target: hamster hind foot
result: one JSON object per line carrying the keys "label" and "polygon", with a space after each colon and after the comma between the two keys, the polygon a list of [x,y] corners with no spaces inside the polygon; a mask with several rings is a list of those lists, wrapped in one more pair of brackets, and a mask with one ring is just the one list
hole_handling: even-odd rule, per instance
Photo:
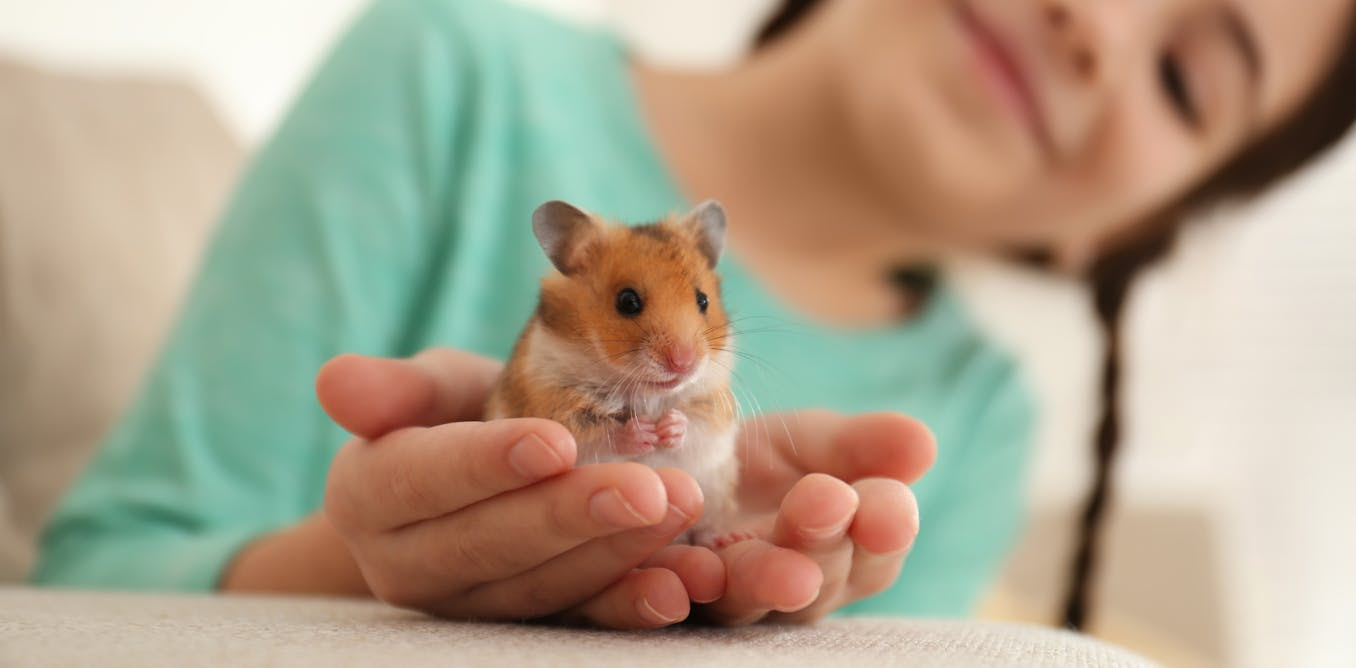
{"label": "hamster hind foot", "polygon": [[738,543],[759,537],[756,532],[749,530],[721,531],[714,528],[696,528],[691,531],[689,537],[691,544],[710,549],[714,551],[719,551]]}

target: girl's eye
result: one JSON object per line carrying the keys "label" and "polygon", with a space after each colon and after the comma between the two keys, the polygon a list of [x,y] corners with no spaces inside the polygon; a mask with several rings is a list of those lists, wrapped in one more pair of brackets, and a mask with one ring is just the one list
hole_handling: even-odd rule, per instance
{"label": "girl's eye", "polygon": [[620,291],[617,296],[615,304],[615,308],[619,314],[630,317],[637,315],[643,310],[643,301],[636,291],[629,288]]}
{"label": "girl's eye", "polygon": [[1159,70],[1160,81],[1169,102],[1183,121],[1193,128],[1199,129],[1201,125],[1201,120],[1198,107],[1184,73],[1179,56],[1172,54],[1166,54],[1160,61]]}
{"label": "girl's eye", "polygon": [[697,290],[696,293],[696,303],[701,313],[706,314],[709,304],[709,300],[707,296],[704,292]]}

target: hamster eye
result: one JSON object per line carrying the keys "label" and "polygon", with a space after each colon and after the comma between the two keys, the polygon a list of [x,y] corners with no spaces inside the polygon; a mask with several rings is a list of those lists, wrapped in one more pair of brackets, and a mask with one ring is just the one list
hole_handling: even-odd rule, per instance
{"label": "hamster eye", "polygon": [[615,306],[618,313],[624,316],[634,316],[639,314],[643,309],[643,301],[637,292],[629,287],[620,291],[617,296]]}
{"label": "hamster eye", "polygon": [[701,313],[705,314],[708,308],[709,300],[707,296],[704,292],[697,290],[696,293],[696,303]]}

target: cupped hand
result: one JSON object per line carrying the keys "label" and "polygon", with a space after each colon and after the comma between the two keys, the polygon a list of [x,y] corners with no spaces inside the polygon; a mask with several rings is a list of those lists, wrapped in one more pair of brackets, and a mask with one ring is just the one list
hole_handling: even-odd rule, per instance
{"label": "cupped hand", "polygon": [[331,418],[356,436],[334,456],[323,504],[327,518],[343,537],[374,596],[393,604],[455,618],[501,619],[554,618],[617,628],[652,628],[674,623],[688,617],[691,601],[712,601],[725,587],[725,569],[715,554],[703,549],[669,544],[702,514],[702,492],[683,471],[623,463],[575,467],[575,442],[560,424],[539,418],[478,422],[486,395],[501,367],[488,359],[449,350],[431,350],[404,361],[345,355],[330,361],[317,376],[317,395]]}
{"label": "cupped hand", "polygon": [[726,568],[726,592],[721,599],[703,608],[700,615],[718,624],[746,624],[760,621],[811,622],[851,602],[881,592],[895,582],[919,528],[917,506],[908,485],[921,477],[936,459],[935,443],[929,430],[918,421],[895,414],[872,414],[848,417],[820,410],[767,416],[745,422],[737,449],[741,457],[740,502],[746,528],[758,536],[717,550]]}

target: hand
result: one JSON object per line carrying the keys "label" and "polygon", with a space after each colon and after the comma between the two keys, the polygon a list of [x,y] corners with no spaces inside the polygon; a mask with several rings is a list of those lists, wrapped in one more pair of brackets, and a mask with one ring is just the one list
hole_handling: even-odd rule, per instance
{"label": "hand", "polygon": [[745,624],[759,621],[806,622],[815,620],[851,602],[880,592],[894,584],[919,528],[917,506],[907,484],[916,481],[935,461],[935,443],[929,431],[918,421],[891,413],[847,417],[827,412],[804,412],[780,416],[766,416],[744,423],[737,449],[741,457],[740,510],[759,538],[741,541],[717,551],[727,568],[727,590],[723,598],[702,610],[704,617],[722,624]]}
{"label": "hand", "polygon": [[332,462],[325,497],[325,513],[351,552],[373,594],[390,603],[453,618],[516,619],[549,617],[619,628],[651,628],[670,624],[688,617],[690,601],[712,601],[724,590],[724,567],[711,551],[668,544],[702,514],[702,495],[694,480],[682,471],[624,463],[574,467],[576,452],[572,437],[560,424],[539,418],[475,422],[500,365],[487,359],[448,350],[433,350],[403,362],[346,355],[331,360],[317,376],[317,394],[328,414],[357,437],[343,446]]}

